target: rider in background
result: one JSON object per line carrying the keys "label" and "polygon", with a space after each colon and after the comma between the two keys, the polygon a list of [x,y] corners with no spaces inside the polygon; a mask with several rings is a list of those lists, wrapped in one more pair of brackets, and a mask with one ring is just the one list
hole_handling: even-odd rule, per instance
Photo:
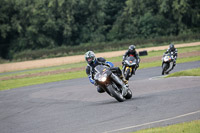
{"label": "rider in background", "polygon": [[128,82],[129,81],[125,80],[125,78],[123,76],[121,71],[119,67],[114,67],[114,65],[110,62],[107,61],[103,58],[102,57],[96,58],[94,53],[93,51],[89,51],[85,53],[85,58],[88,64],[87,65],[86,70],[86,74],[87,74],[90,81],[90,82],[96,86],[97,86],[97,90],[100,94],[101,93],[105,92],[101,87],[97,85],[94,79],[94,68],[98,65],[105,65],[111,68],[111,70],[116,72],[120,75],[119,76],[125,84],[126,86]]}
{"label": "rider in background", "polygon": [[122,64],[124,64],[124,61],[127,57],[132,56],[136,58],[136,64],[137,62],[136,67],[136,71],[139,66],[140,60],[140,59],[138,54],[135,49],[136,48],[135,45],[130,45],[129,48],[123,56],[123,60]]}
{"label": "rider in background", "polygon": [[173,55],[174,59],[173,63],[173,67],[172,70],[176,64],[176,60],[178,56],[178,50],[173,46],[175,45],[171,43],[169,46],[169,47],[165,53],[163,54],[165,54],[169,53]]}

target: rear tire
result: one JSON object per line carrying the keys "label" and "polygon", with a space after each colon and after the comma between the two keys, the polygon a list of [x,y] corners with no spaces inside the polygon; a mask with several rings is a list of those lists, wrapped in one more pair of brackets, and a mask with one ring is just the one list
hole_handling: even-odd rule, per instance
{"label": "rear tire", "polygon": [[130,70],[129,68],[126,72],[125,77],[126,80],[129,80],[129,76]]}
{"label": "rear tire", "polygon": [[109,92],[111,95],[112,96],[119,102],[123,102],[125,99],[122,94],[115,89],[112,85],[108,85],[110,86],[107,86],[107,88]]}

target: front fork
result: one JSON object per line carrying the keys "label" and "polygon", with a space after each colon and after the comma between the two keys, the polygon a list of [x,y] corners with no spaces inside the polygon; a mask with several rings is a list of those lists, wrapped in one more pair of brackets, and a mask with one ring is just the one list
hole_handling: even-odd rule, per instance
{"label": "front fork", "polygon": [[123,76],[127,70],[130,69],[130,73],[131,73],[136,70],[133,70],[133,67],[123,66]]}
{"label": "front fork", "polygon": [[112,73],[111,76],[111,77],[114,81],[116,83],[122,87],[124,87],[124,83],[123,82],[119,77]]}

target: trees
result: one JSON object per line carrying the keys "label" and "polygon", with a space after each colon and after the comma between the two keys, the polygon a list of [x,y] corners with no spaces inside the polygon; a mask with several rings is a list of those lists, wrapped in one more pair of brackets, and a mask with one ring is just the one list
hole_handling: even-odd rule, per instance
{"label": "trees", "polygon": [[82,43],[91,43],[138,38],[152,38],[162,36],[186,34],[200,31],[199,22],[200,24],[200,1],[196,0],[117,0],[103,0],[99,1],[95,0],[37,0],[32,1],[22,0],[0,0],[0,57],[7,59],[12,59],[13,53],[23,51],[29,49],[33,50],[45,48],[49,49],[62,46],[74,45],[78,45]]}

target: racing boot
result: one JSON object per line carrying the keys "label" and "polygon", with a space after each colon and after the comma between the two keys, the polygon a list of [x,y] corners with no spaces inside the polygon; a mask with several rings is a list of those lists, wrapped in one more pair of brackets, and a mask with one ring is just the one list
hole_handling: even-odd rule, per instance
{"label": "racing boot", "polygon": [[128,85],[128,80],[125,79],[123,75],[120,75],[120,79],[124,82],[125,85]]}
{"label": "racing boot", "polygon": [[174,60],[173,65],[173,69],[176,65],[176,60]]}

